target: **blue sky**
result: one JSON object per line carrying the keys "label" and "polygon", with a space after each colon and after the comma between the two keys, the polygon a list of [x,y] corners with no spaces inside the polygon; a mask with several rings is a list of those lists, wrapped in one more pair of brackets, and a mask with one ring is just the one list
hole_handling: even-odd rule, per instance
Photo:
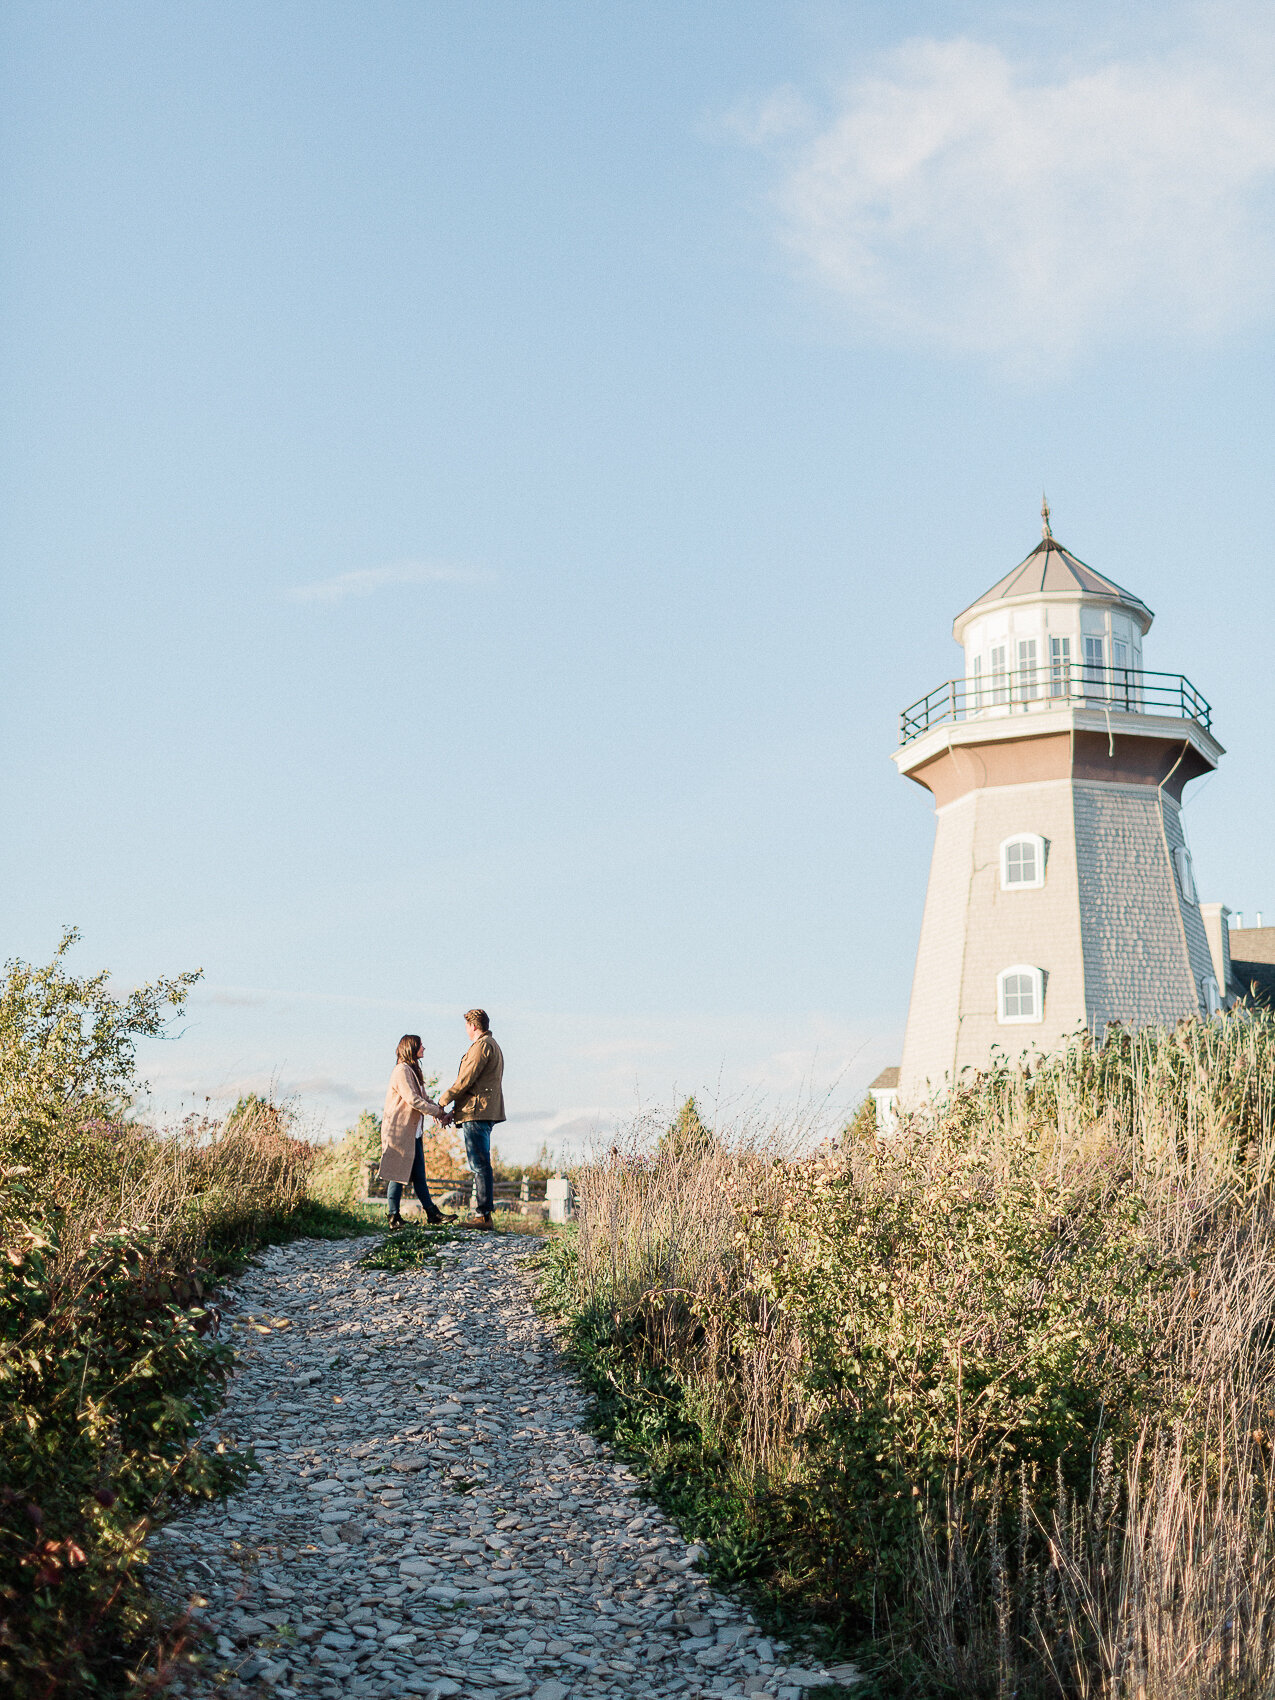
{"label": "blue sky", "polygon": [[789,1107],[802,1092],[845,1107],[899,1050],[932,836],[928,799],[890,765],[899,709],[956,669],[950,618],[1033,546],[1044,484],[1060,540],[1155,608],[1147,665],[1186,672],[1212,701],[1227,760],[1190,798],[1186,819],[1205,896],[1271,912],[1275,777],[1265,693],[1275,599],[1268,560],[1275,262],[1275,27],[1263,8],[827,4],[251,4],[10,5],[2,18],[3,323],[5,954],[47,958],[65,921],[84,929],[78,960],[132,981],[193,966],[206,972],[180,1033],[145,1056],[163,1113],[272,1082],[329,1131],[379,1101],[398,1033],[417,1029],[444,1073],[464,1048],[459,1010],[482,1002],[507,1050],[514,1153],[697,1090],[711,1102]]}

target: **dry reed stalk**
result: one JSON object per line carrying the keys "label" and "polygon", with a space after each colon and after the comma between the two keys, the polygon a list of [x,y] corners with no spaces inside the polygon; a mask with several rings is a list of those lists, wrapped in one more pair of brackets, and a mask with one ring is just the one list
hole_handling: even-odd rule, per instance
{"label": "dry reed stalk", "polygon": [[75,1131],[79,1168],[51,1178],[50,1189],[60,1212],[58,1282],[75,1283],[85,1252],[103,1235],[122,1233],[143,1236],[159,1254],[197,1257],[208,1240],[250,1230],[253,1224],[288,1215],[305,1201],[315,1148],[289,1134],[273,1106],[263,1105],[222,1123],[193,1119],[166,1134],[141,1126],[94,1123]]}

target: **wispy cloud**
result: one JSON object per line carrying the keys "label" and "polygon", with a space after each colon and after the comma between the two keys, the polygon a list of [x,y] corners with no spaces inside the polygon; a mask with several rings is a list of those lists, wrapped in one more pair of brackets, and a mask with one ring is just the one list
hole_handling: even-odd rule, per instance
{"label": "wispy cloud", "polygon": [[380,567],[355,570],[289,589],[286,593],[289,599],[300,602],[336,602],[351,597],[367,597],[382,589],[412,585],[447,583],[472,584],[485,582],[489,576],[479,570],[445,563],[409,561]]}
{"label": "wispy cloud", "polygon": [[785,241],[806,271],[847,308],[853,325],[894,340],[984,356],[1025,371],[1061,368],[1084,351],[1135,335],[1209,337],[1268,313],[1275,274],[1275,76],[1271,75],[1275,28],[1263,19],[1256,29],[1170,56],[1114,58],[1062,76],[1041,76],[994,45],[964,40],[912,40],[841,91],[833,111],[817,118],[792,89],[782,89],[734,129],[753,145],[776,149],[782,168],[776,198]]}
{"label": "wispy cloud", "polygon": [[289,1094],[301,1097],[316,1097],[352,1105],[374,1107],[382,1095],[376,1088],[360,1087],[356,1084],[338,1080],[328,1076],[316,1075],[299,1079],[289,1085]]}

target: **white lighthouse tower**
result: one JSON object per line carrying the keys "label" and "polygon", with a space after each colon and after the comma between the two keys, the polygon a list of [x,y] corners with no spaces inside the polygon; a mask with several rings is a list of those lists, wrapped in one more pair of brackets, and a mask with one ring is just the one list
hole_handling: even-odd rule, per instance
{"label": "white lighthouse tower", "polygon": [[1184,676],[1145,670],[1142,645],[1154,617],[1142,600],[1081,562],[1052,537],[1046,504],[1042,540],[1027,558],[955,619],[952,635],[964,648],[963,677],[949,681],[903,712],[895,760],[900,772],[929,790],[935,799],[936,834],[898,1086],[904,1106],[955,1084],[964,1068],[986,1068],[997,1050],[1011,1057],[1051,1051],[1082,1027],[1100,1035],[1109,1023],[1165,1023],[1217,1010],[1227,991],[1218,981],[1179,814],[1184,786],[1214,768],[1224,752],[1212,735],[1210,707]]}

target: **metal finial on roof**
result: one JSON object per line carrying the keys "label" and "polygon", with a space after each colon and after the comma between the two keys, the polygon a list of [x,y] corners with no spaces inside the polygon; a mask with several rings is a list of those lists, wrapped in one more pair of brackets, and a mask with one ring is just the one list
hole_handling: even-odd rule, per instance
{"label": "metal finial on roof", "polygon": [[1042,491],[1042,507],[1041,511],[1042,525],[1042,538],[1046,540],[1052,540],[1052,533],[1050,525],[1050,511],[1046,496]]}

